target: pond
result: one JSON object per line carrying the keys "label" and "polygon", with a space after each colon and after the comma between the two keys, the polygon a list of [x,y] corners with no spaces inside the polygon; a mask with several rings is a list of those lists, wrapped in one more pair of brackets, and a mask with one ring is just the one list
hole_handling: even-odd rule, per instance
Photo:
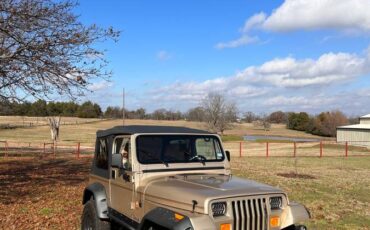
{"label": "pond", "polygon": [[265,140],[279,140],[297,142],[316,142],[320,141],[319,139],[309,138],[290,137],[275,136],[265,135],[264,135],[246,135],[245,137],[244,135],[244,140],[250,141]]}

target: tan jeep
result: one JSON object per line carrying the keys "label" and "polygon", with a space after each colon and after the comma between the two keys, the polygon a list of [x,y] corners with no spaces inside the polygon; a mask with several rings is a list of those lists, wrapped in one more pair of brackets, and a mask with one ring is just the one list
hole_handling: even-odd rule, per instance
{"label": "tan jeep", "polygon": [[277,188],[253,181],[232,176],[230,168],[230,152],[224,151],[219,136],[205,131],[180,127],[150,126],[123,126],[97,132],[96,147],[89,183],[84,192],[83,197],[84,207],[81,224],[81,229],[109,229],[112,224],[121,226],[126,229],[175,229],[244,230],[305,229],[305,227],[297,224],[309,219],[309,213],[303,205],[289,201],[286,193]]}

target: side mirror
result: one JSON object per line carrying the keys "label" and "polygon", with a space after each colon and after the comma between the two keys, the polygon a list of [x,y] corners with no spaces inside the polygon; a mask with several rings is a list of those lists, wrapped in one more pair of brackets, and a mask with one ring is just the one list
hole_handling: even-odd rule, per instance
{"label": "side mirror", "polygon": [[229,151],[225,151],[226,155],[227,158],[230,163],[231,155],[230,157],[230,152]]}
{"label": "side mirror", "polygon": [[122,168],[123,167],[122,162],[122,155],[118,153],[119,154],[112,154],[112,167]]}

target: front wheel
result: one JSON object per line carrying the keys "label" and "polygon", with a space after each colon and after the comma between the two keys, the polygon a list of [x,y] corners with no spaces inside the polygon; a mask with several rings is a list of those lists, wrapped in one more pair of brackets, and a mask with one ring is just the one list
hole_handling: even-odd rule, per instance
{"label": "front wheel", "polygon": [[283,229],[284,230],[307,230],[307,227],[303,225],[292,225],[290,226],[289,226]]}
{"label": "front wheel", "polygon": [[110,222],[99,219],[96,209],[95,204],[93,199],[90,199],[84,206],[83,212],[81,220],[81,229],[84,230],[106,230],[110,229]]}

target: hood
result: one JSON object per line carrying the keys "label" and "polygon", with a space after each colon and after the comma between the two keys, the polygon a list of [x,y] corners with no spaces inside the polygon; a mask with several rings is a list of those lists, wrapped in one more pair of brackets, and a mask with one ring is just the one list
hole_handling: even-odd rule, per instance
{"label": "hood", "polygon": [[169,176],[155,180],[147,184],[144,192],[146,199],[157,203],[188,210],[192,210],[192,207],[195,200],[197,204],[195,212],[207,213],[208,202],[215,199],[244,196],[268,194],[283,193],[280,189],[250,180],[233,176],[219,175],[203,175],[183,175]]}

